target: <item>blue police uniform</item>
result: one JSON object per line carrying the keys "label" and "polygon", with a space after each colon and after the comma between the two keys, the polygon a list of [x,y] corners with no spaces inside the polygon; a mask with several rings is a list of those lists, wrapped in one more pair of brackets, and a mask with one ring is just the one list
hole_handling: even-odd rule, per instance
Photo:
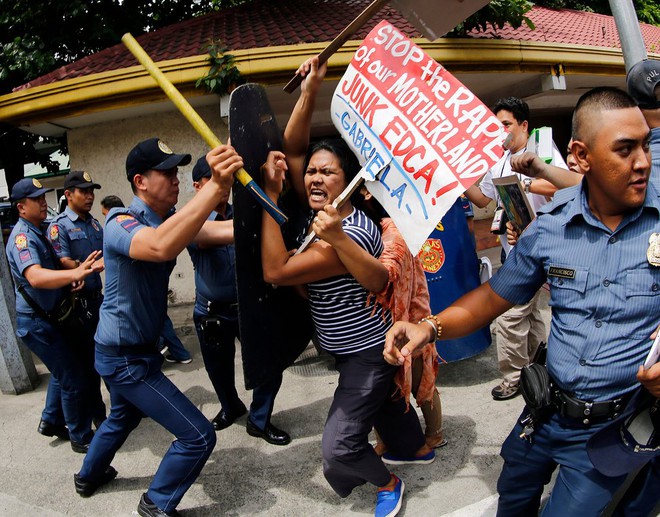
{"label": "blue police uniform", "polygon": [[489,282],[496,294],[515,304],[526,303],[547,280],[551,286],[552,326],[548,342],[547,359],[548,371],[561,392],[558,396],[563,408],[546,422],[537,425],[529,440],[520,438],[523,428],[519,422],[504,443],[501,452],[505,464],[498,482],[499,500],[498,515],[536,515],[544,483],[548,483],[556,466],[560,466],[556,484],[542,515],[599,515],[626,477],[607,478],[595,469],[586,452],[586,441],[621,410],[627,396],[639,385],[635,374],[650,348],[649,336],[657,326],[660,309],[660,268],[650,265],[646,258],[650,234],[659,231],[660,200],[658,191],[650,183],[644,205],[625,217],[613,232],[590,212],[584,182],[578,186],[557,192],[552,203],[539,210],[539,216],[523,234],[502,268]]}
{"label": "blue police uniform", "polygon": [[211,453],[217,439],[212,426],[200,412],[161,371],[163,359],[156,348],[166,315],[168,280],[175,262],[148,262],[133,259],[128,255],[132,239],[143,227],[158,227],[163,220],[146,204],[136,196],[129,207],[112,209],[108,215],[105,229],[104,252],[106,271],[106,286],[96,336],[96,368],[110,389],[111,407],[109,416],[96,433],[79,474],[81,478],[89,480],[99,479],[109,466],[116,452],[144,415],[149,416],[177,437],[165,455],[147,493],[157,507],[167,512],[172,511],[197,477]]}
{"label": "blue police uniform", "polygon": [[46,406],[42,414],[42,420],[53,425],[67,425],[71,440],[84,445],[91,441],[93,434],[91,430],[92,419],[88,394],[88,379],[85,375],[79,350],[75,343],[66,343],[58,327],[36,314],[19,291],[23,289],[45,312],[50,313],[67,294],[67,289],[34,289],[24,277],[24,272],[29,266],[38,265],[46,269],[59,270],[58,260],[42,229],[21,217],[10,234],[6,248],[7,255],[16,290],[17,334],[24,342],[42,361],[51,373],[46,399]]}
{"label": "blue police uniform", "polygon": [[[90,396],[92,403],[92,414],[97,423],[105,419],[106,410],[100,390],[100,378],[94,368],[94,334],[98,325],[99,311],[102,299],[102,283],[100,273],[92,273],[86,278],[83,289],[76,293],[76,300],[75,309],[84,325],[79,338],[85,358],[85,371],[90,377],[90,386],[94,388]],[[59,214],[51,223],[48,229],[48,236],[56,253],[59,258],[68,258],[82,262],[94,251],[101,251],[103,246],[103,231],[99,222],[89,214],[86,219],[81,218],[77,213],[67,206],[63,213]]]}
{"label": "blue police uniform", "polygon": [[[612,514],[612,517],[635,517],[641,515],[652,515],[653,509],[657,511],[660,504],[660,498],[658,494],[660,485],[660,457],[655,457],[638,473]],[[650,182],[655,185],[656,190],[660,190],[660,127],[651,128],[650,148],[652,161],[651,168]]]}
{"label": "blue police uniform", "polygon": [[[196,296],[193,316],[206,370],[223,409],[229,417],[234,417],[243,413],[245,408],[238,395],[235,385],[235,341],[239,336],[237,293],[235,279],[235,254],[234,245],[200,248],[194,243],[187,247],[195,269]],[[270,420],[276,396],[282,383],[281,372],[267,382],[254,389],[249,418],[258,427],[263,430]],[[215,211],[209,216],[209,220],[230,220],[233,216],[233,208],[228,204],[224,217]],[[209,319],[214,321],[207,326]]]}

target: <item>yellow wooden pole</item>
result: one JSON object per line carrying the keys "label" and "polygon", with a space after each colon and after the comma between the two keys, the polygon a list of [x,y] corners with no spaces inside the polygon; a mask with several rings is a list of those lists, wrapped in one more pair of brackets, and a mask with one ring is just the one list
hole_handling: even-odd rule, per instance
{"label": "yellow wooden pole", "polygon": [[[222,143],[195,110],[155,64],[141,46],[129,32],[122,37],[122,42],[152,77],[192,126],[211,148],[215,148]],[[254,195],[259,202],[279,224],[283,224],[287,219],[284,213],[270,200],[247,172],[242,168],[234,174],[236,179]]]}

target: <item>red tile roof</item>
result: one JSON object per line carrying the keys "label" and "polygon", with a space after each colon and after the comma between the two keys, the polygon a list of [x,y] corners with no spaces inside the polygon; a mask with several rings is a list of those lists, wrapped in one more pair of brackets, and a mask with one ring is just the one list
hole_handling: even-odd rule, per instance
{"label": "red tile roof", "polygon": [[[331,41],[369,4],[369,0],[290,0],[286,2],[271,2],[267,0],[256,0],[251,3],[190,19],[138,37],[138,41],[155,62],[205,54],[204,47],[212,40],[221,40],[230,50]],[[614,48],[620,45],[613,17],[571,10],[553,10],[535,6],[528,14],[537,29],[531,30],[524,24],[516,30],[508,25],[496,32],[490,29],[484,33],[472,32],[470,37],[534,41]],[[19,90],[82,76],[134,66],[139,64],[121,43],[53,71],[15,89]],[[409,37],[419,37],[420,33],[393,7],[387,5],[352,37],[357,40],[363,39],[380,20],[387,19]],[[641,24],[642,33],[649,51],[657,52],[660,45],[660,27]]]}

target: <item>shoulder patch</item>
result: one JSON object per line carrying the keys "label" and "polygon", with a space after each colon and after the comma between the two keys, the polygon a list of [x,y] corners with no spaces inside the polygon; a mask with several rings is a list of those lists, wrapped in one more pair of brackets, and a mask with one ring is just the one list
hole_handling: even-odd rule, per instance
{"label": "shoulder patch", "polygon": [[31,253],[29,249],[21,249],[19,253],[19,260],[23,263],[27,262],[31,260]]}
{"label": "shoulder patch", "polygon": [[24,249],[27,248],[28,242],[27,237],[25,233],[20,233],[15,236],[15,245],[16,247],[19,251]]}
{"label": "shoulder patch", "polygon": [[129,233],[133,231],[140,223],[132,215],[124,214],[119,214],[115,219],[120,225],[123,228]]}
{"label": "shoulder patch", "polygon": [[95,231],[98,232],[100,231],[100,227],[98,222],[94,219],[92,219],[91,224]]}
{"label": "shoulder patch", "polygon": [[59,228],[57,224],[53,224],[50,228],[49,235],[51,240],[56,242],[59,238]]}

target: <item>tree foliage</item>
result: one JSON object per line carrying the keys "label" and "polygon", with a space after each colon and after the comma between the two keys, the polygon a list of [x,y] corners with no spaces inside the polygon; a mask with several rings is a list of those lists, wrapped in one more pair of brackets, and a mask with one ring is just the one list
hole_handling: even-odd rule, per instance
{"label": "tree foliage", "polygon": [[524,15],[534,6],[529,0],[494,0],[460,24],[449,34],[449,36],[458,37],[463,36],[473,30],[485,31],[491,28],[496,30],[501,29],[507,22],[515,28],[519,27],[525,22],[530,28],[534,28],[533,23]]}
{"label": "tree foliage", "polygon": [[[241,3],[248,0],[193,0],[189,1],[169,0],[58,0],[54,2],[39,0],[0,0],[0,95],[8,93],[14,88],[55,69],[118,43],[123,33],[130,32],[136,36],[202,14]],[[35,151],[34,144],[41,139],[37,137],[0,122],[0,168],[5,168],[8,185],[12,185],[23,175],[23,163],[37,162],[52,172],[57,170],[56,164]]]}

